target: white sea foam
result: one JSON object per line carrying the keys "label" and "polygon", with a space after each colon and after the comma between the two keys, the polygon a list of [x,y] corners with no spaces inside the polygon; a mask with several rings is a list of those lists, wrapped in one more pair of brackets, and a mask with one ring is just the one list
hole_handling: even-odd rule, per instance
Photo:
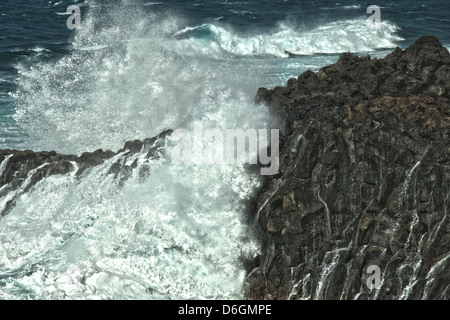
{"label": "white sea foam", "polygon": [[[252,254],[256,250],[253,243],[243,237],[245,229],[241,221],[242,205],[240,201],[247,197],[258,181],[247,178],[242,168],[230,167],[169,166],[157,161],[146,163],[145,154],[139,154],[134,158],[139,166],[122,188],[107,172],[113,162],[124,160],[123,155],[117,156],[78,179],[72,174],[51,177],[40,182],[19,200],[13,210],[0,221],[0,283],[2,287],[0,298],[5,299],[25,298],[38,299],[217,299],[241,298],[244,273],[239,259],[242,254]],[[143,181],[138,172],[142,166],[150,166],[151,177]]]}
{"label": "white sea foam", "polygon": [[209,121],[213,125],[220,128],[265,128],[258,125],[260,120],[268,118],[264,108],[253,106],[253,99],[261,74],[250,74],[234,61],[205,59],[200,47],[193,48],[183,41],[176,40],[172,36],[179,27],[179,22],[176,18],[146,15],[129,17],[129,11],[115,8],[112,19],[118,19],[108,27],[98,29],[99,22],[90,15],[83,20],[83,28],[78,30],[74,40],[72,53],[55,62],[29,66],[22,64],[18,66],[20,75],[19,89],[14,95],[18,105],[15,119],[29,137],[22,148],[39,149],[54,149],[61,152],[79,153],[100,148],[118,150],[126,140],[142,139],[156,135],[165,130],[187,126],[195,120]]}
{"label": "white sea foam", "polygon": [[164,2],[147,2],[149,3],[145,3],[144,6],[150,6],[164,4]]}
{"label": "white sea foam", "polygon": [[[245,234],[246,229],[243,223],[244,203],[259,185],[259,178],[246,172],[241,165],[176,165],[156,160],[147,164],[144,153],[134,156],[138,167],[122,186],[107,173],[112,162],[125,162],[124,155],[119,155],[86,173],[78,179],[74,177],[74,171],[66,175],[52,176],[41,181],[18,199],[13,210],[0,220],[0,299],[127,299],[176,298],[194,299],[241,298],[244,272],[240,259],[242,255],[251,257],[257,251],[254,241]],[[115,6],[110,27],[99,28],[100,21],[94,10],[83,21],[83,28],[76,31],[72,52],[59,60],[30,66],[19,64],[19,90],[14,94],[17,104],[15,118],[28,136],[23,148],[54,150],[69,153],[79,153],[100,148],[117,150],[128,140],[153,136],[166,129],[191,128],[194,120],[201,120],[205,128],[240,128],[271,129],[266,108],[253,103],[259,77],[231,61],[208,59],[184,48],[184,43],[172,38],[173,33],[180,29],[176,18],[142,15]],[[150,166],[150,177],[143,180],[138,171],[146,165]]]}

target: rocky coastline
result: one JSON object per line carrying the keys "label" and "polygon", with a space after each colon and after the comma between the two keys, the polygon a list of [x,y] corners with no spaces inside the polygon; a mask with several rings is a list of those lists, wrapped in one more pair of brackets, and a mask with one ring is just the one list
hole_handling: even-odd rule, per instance
{"label": "rocky coastline", "polygon": [[[255,103],[265,103],[273,113],[286,121],[281,143],[279,173],[268,178],[254,199],[254,207],[251,212],[261,246],[261,254],[247,265],[248,274],[244,283],[245,299],[450,299],[450,228],[449,213],[450,191],[450,53],[435,37],[422,37],[404,51],[398,48],[383,59],[373,59],[344,52],[336,64],[324,67],[317,72],[307,71],[295,79],[290,79],[285,86],[272,89],[259,88]],[[51,175],[72,173],[78,176],[88,169],[102,163],[120,153],[130,154],[146,152],[148,158],[163,156],[165,139],[172,132],[168,130],[151,139],[129,141],[117,152],[100,150],[84,153],[80,156],[46,152],[0,150],[0,197],[6,200],[0,218],[8,213],[17,199],[39,181]],[[366,287],[367,269],[369,265],[378,265],[382,272],[381,287],[375,291]],[[112,164],[109,173],[125,180],[134,166],[118,162]]]}
{"label": "rocky coastline", "polygon": [[[287,82],[287,86],[258,90],[255,102],[266,102],[273,112],[286,119],[287,127],[280,153],[280,174],[268,181],[256,200],[255,215],[260,228],[261,256],[257,259],[259,266],[251,271],[246,280],[246,298],[251,299],[448,299],[450,294],[450,223],[448,214],[450,193],[450,53],[435,37],[422,37],[404,51],[398,48],[383,59],[372,59],[344,52],[336,64],[322,68],[316,73],[309,71]],[[381,269],[381,288],[370,290],[366,284],[367,270],[373,264]]]}

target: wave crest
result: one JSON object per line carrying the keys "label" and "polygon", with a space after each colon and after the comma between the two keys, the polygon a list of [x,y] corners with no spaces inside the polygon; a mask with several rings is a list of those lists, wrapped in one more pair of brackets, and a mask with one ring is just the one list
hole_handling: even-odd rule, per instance
{"label": "wave crest", "polygon": [[387,21],[381,22],[378,28],[368,28],[366,20],[358,19],[331,22],[311,30],[300,30],[285,24],[280,24],[276,31],[252,36],[241,36],[223,27],[212,24],[204,24],[200,26],[186,28],[175,33],[175,37],[182,41],[187,41],[194,45],[201,45],[209,47],[214,52],[223,51],[227,53],[239,56],[250,56],[267,55],[285,58],[295,55],[334,54],[344,52],[364,52],[378,49],[393,48],[397,46],[396,42],[404,40],[395,33],[400,29],[395,25]]}

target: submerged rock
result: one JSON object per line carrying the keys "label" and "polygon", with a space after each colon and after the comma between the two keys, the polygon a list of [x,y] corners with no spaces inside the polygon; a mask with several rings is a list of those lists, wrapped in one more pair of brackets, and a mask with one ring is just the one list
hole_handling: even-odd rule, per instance
{"label": "submerged rock", "polygon": [[[287,129],[280,155],[280,175],[269,179],[257,197],[256,222],[260,228],[261,254],[256,260],[257,266],[248,274],[245,284],[247,299],[450,299],[450,226],[449,215],[450,187],[450,53],[435,37],[422,37],[404,51],[398,48],[384,59],[372,59],[344,52],[336,64],[322,68],[316,73],[308,71],[297,78],[289,80],[286,87],[277,87],[271,90],[259,88],[255,101],[264,103],[286,120]],[[373,264],[381,269],[381,288],[370,290],[367,285],[368,269]]]}

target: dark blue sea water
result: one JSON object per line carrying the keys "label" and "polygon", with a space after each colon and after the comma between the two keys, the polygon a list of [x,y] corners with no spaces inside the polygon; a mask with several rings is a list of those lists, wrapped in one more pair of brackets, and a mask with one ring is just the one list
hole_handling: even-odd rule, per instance
{"label": "dark blue sea water", "polygon": [[[405,48],[422,35],[434,35],[450,48],[450,4],[449,0],[407,1],[338,1],[260,0],[256,1],[198,0],[171,1],[129,0],[116,1],[96,0],[75,1],[61,0],[0,0],[0,148],[46,150],[78,154],[100,148],[119,150],[125,141],[153,137],[165,129],[191,128],[194,120],[212,128],[273,128],[278,124],[263,106],[254,105],[254,96],[259,86],[275,87],[309,69],[315,71],[324,66],[336,62],[341,53],[347,51],[381,58],[398,46]],[[107,173],[112,162],[135,160],[138,166],[150,166],[144,154],[128,160],[120,155],[76,179],[73,174],[54,176],[39,183],[24,195],[4,194],[0,197],[0,208],[17,195],[15,208],[0,220],[0,299],[58,299],[241,298],[244,272],[240,263],[242,255],[253,256],[258,249],[254,241],[249,239],[240,220],[244,209],[241,200],[248,199],[259,183],[240,167],[213,166],[176,167],[161,163],[152,163],[151,178],[146,181],[132,175],[126,183],[120,185]],[[81,29],[67,29],[67,6],[76,4],[81,8]],[[376,4],[382,9],[379,28],[368,28],[366,8]]]}

